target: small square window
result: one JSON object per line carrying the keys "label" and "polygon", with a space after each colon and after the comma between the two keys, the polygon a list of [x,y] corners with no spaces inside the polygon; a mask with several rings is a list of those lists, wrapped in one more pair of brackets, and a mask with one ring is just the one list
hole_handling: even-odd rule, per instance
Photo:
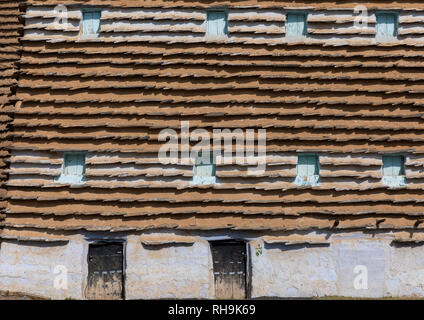
{"label": "small square window", "polygon": [[193,183],[198,184],[211,184],[216,183],[216,159],[213,153],[208,152],[203,155],[199,152],[195,160],[193,180]]}
{"label": "small square window", "polygon": [[227,34],[228,16],[226,11],[224,10],[208,10],[207,12],[206,31],[206,35],[209,36],[226,36]]}
{"label": "small square window", "polygon": [[82,34],[85,36],[94,36],[99,35],[100,31],[100,25],[101,11],[99,10],[84,10],[82,13]]}
{"label": "small square window", "polygon": [[75,153],[71,152],[69,153],[65,153],[63,158],[62,171],[60,177],[56,179],[57,182],[64,183],[83,183],[85,180],[84,176],[85,170],[85,153]]}
{"label": "small square window", "polygon": [[397,37],[398,19],[398,15],[395,13],[381,12],[377,12],[376,15],[376,29],[377,39],[382,40],[388,40],[393,39]]}
{"label": "small square window", "polygon": [[307,32],[307,13],[305,12],[288,12],[286,15],[286,21],[285,26],[286,32],[286,36],[289,37],[306,36]]}
{"label": "small square window", "polygon": [[401,155],[387,155],[382,157],[383,162],[382,171],[383,177],[382,182],[386,185],[392,187],[397,187],[401,186],[406,185],[405,170],[405,157]]}
{"label": "small square window", "polygon": [[316,155],[299,155],[298,158],[297,170],[297,174],[295,182],[300,185],[317,185],[319,182],[319,157]]}

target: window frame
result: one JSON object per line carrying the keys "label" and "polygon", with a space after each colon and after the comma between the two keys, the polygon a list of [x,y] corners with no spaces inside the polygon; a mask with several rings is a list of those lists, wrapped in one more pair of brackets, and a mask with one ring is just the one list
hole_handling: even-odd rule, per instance
{"label": "window frame", "polygon": [[[375,17],[376,21],[375,24],[376,40],[379,42],[388,42],[396,40],[398,38],[399,18],[399,13],[396,11],[392,11],[383,10],[379,11],[375,11]],[[393,15],[395,18],[395,23],[394,28],[395,34],[391,36],[385,37],[379,36],[378,29],[378,16],[380,16],[381,15]]]}
{"label": "window frame", "polygon": [[[100,36],[101,32],[101,25],[102,9],[100,8],[96,8],[92,7],[94,8],[82,8],[81,11],[80,31],[80,37],[83,38],[96,38]],[[94,12],[98,12],[100,13],[99,22],[99,28],[98,33],[92,34],[84,34],[84,14],[87,13],[92,13]]]}
{"label": "window frame", "polygon": [[[228,38],[229,35],[228,28],[229,23],[228,20],[229,13],[227,8],[212,8],[206,10],[205,38],[213,39],[214,38],[224,38],[224,39]],[[225,16],[225,25],[224,34],[222,35],[218,35],[208,34],[208,17],[210,13],[214,13],[212,12],[219,12],[224,14]]]}
{"label": "window frame", "polygon": [[[197,153],[194,159],[193,172],[193,176],[192,183],[198,185],[213,184],[217,183],[216,173],[217,171],[216,165],[217,161],[216,162],[217,157],[216,153],[212,151],[210,151],[210,163],[208,164],[204,164],[200,162],[201,155],[199,158],[199,153]],[[212,166],[212,175],[210,176],[202,177],[204,176],[200,176],[196,175],[198,166]]]}
{"label": "window frame", "polygon": [[[290,39],[302,38],[306,38],[308,34],[308,18],[309,12],[306,10],[287,10],[285,13],[285,25],[284,23],[285,31],[285,38]],[[290,14],[303,15],[305,19],[304,34],[303,33],[299,35],[290,35],[287,33],[288,15]]]}
{"label": "window frame", "polygon": [[[381,181],[384,185],[393,188],[407,187],[406,176],[406,155],[404,154],[394,153],[396,154],[383,154],[381,157],[382,164],[381,167],[381,173],[382,177]],[[401,173],[404,173],[395,176],[393,175],[384,175],[384,158],[386,157],[401,157],[403,161],[402,162],[402,166],[400,169]]]}
{"label": "window frame", "polygon": [[406,160],[405,156],[402,154],[383,154],[382,157],[382,173],[384,176],[384,158],[388,158],[389,157],[393,158],[395,157],[399,157],[402,159],[400,171],[404,174],[400,174],[397,176],[405,176],[406,174],[405,164]]}
{"label": "window frame", "polygon": [[[67,184],[81,184],[85,182],[86,180],[85,176],[86,168],[86,164],[87,152],[81,151],[64,151],[62,157],[62,161],[61,172],[60,176],[55,179],[55,182]],[[73,175],[65,174],[66,166],[66,161],[67,157],[72,156],[76,156],[81,154],[84,158],[83,165],[83,170],[81,175]]]}
{"label": "window frame", "polygon": [[[296,178],[294,182],[295,183],[302,186],[318,186],[320,183],[320,158],[319,154],[315,153],[298,153],[297,155],[296,174]],[[315,157],[315,168],[316,174],[310,175],[300,175],[299,172],[299,163],[300,157],[304,157],[302,156],[311,156]]]}

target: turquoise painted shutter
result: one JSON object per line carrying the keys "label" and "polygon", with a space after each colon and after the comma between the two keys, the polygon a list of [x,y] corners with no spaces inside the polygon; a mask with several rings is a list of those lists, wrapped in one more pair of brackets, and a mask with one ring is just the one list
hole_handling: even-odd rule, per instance
{"label": "turquoise painted shutter", "polygon": [[64,157],[64,175],[71,176],[81,176],[84,174],[85,168],[85,155],[83,154],[66,154]]}
{"label": "turquoise painted shutter", "polygon": [[206,33],[207,35],[218,36],[222,36],[227,34],[227,15],[225,11],[209,11],[211,12],[207,12],[207,20]]}
{"label": "turquoise painted shutter", "polygon": [[92,12],[92,23],[93,33],[95,34],[99,34],[100,32],[100,22],[101,12],[99,11],[94,11],[96,12]]}
{"label": "turquoise painted shutter", "polygon": [[393,37],[395,37],[397,34],[396,25],[397,27],[397,18],[395,14],[387,14],[386,17],[386,28],[388,36]]}
{"label": "turquoise painted shutter", "polygon": [[317,175],[318,173],[318,157],[312,155],[308,157],[308,176]]}
{"label": "turquoise painted shutter", "polygon": [[376,28],[378,38],[391,38],[396,37],[397,33],[397,15],[393,13],[377,13],[376,16],[376,20],[377,24]]}
{"label": "turquoise painted shutter", "polygon": [[383,176],[392,176],[392,157],[388,156],[383,156]]}
{"label": "turquoise painted shutter", "polygon": [[383,156],[383,176],[401,176],[405,174],[404,171],[404,157],[402,156]]}
{"label": "turquoise painted shutter", "polygon": [[213,153],[207,161],[202,160],[200,153],[197,160],[196,158],[195,172],[195,176],[200,177],[211,177],[215,176],[216,167],[216,163],[215,165],[214,160]]}
{"label": "turquoise painted shutter", "polygon": [[306,14],[304,13],[287,13],[286,18],[286,35],[289,36],[299,36],[306,35]]}
{"label": "turquoise painted shutter", "polygon": [[297,175],[300,176],[309,176],[318,175],[318,157],[314,155],[299,155],[298,158],[298,162]]}
{"label": "turquoise painted shutter", "polygon": [[308,160],[307,156],[301,155],[299,155],[298,158],[298,162],[297,175],[300,176],[307,176],[308,174]]}
{"label": "turquoise painted shutter", "polygon": [[100,29],[100,22],[101,12],[99,11],[90,11],[86,12],[83,12],[83,34],[86,35],[94,35],[99,33]]}
{"label": "turquoise painted shutter", "polygon": [[297,17],[297,31],[299,35],[306,35],[306,14],[298,14]]}
{"label": "turquoise painted shutter", "polygon": [[83,34],[86,35],[90,34],[90,30],[92,30],[92,13],[90,12],[83,12],[83,26],[82,31],[83,29]]}
{"label": "turquoise painted shutter", "polygon": [[299,185],[304,186],[308,185],[315,186],[319,185],[319,159],[318,155],[298,155],[297,172],[296,178],[294,182]]}
{"label": "turquoise painted shutter", "polygon": [[201,165],[197,165],[196,168],[196,176],[201,177],[213,177],[214,175],[215,167],[213,164],[209,164],[207,165],[203,164]]}

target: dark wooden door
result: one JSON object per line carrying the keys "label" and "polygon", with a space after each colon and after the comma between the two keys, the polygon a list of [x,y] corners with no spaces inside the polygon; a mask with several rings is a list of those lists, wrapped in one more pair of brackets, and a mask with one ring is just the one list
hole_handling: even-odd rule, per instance
{"label": "dark wooden door", "polygon": [[216,299],[245,299],[247,296],[247,266],[246,245],[244,242],[226,241],[227,242],[219,241],[215,242],[211,242],[211,247],[213,262],[215,285],[215,295]]}
{"label": "dark wooden door", "polygon": [[86,299],[101,300],[123,299],[123,244],[117,243],[105,243],[103,244],[89,244],[88,261],[88,279],[86,295]]}

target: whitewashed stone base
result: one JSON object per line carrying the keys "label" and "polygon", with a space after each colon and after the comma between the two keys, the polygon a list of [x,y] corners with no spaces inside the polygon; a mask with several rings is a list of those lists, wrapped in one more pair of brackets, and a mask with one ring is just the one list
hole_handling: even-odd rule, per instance
{"label": "whitewashed stone base", "polygon": [[251,243],[252,248],[258,245],[263,246],[262,255],[252,254],[252,298],[259,297],[312,297],[335,296],[358,297],[424,297],[424,245],[412,246],[397,246],[391,245],[391,240],[359,238],[332,239],[330,246],[307,246],[297,245],[287,246],[274,244],[268,245],[258,241]]}
{"label": "whitewashed stone base", "polygon": [[169,244],[157,246],[146,246],[139,241],[136,237],[129,237],[127,242],[126,273],[125,290],[127,299],[155,299],[190,298],[201,298],[205,299],[213,297],[213,281],[212,260],[210,253],[209,245],[207,241],[200,241],[193,244]]}
{"label": "whitewashed stone base", "polygon": [[[332,236],[330,245],[298,245],[266,244],[258,237],[250,240],[251,281],[251,298],[266,297],[306,297],[337,296],[360,297],[424,297],[424,245],[397,246],[392,244],[390,239],[370,237],[358,234]],[[214,299],[213,264],[209,245],[207,241],[201,238],[193,244],[181,244],[143,245],[138,236],[127,236],[125,258],[125,299],[152,299],[187,298]],[[84,299],[84,291],[87,275],[87,259],[88,241],[77,239],[64,244],[49,244],[38,242],[27,242],[3,241],[0,248],[0,290],[27,294],[56,299]],[[65,266],[67,271],[67,288],[55,288],[54,281],[61,274],[55,273],[56,266]],[[366,285],[362,282],[357,279],[367,279]]]}
{"label": "whitewashed stone base", "polygon": [[[59,299],[64,299],[68,298],[79,299],[83,299],[83,287],[85,283],[87,263],[86,264],[87,248],[86,243],[79,241],[71,241],[62,245],[39,242],[34,243],[30,242],[15,242],[3,241],[0,247],[0,290],[15,293],[22,293],[46,298]],[[66,276],[67,282],[63,282],[64,276]],[[67,270],[67,275],[63,272]],[[55,279],[57,284],[55,289]]]}

